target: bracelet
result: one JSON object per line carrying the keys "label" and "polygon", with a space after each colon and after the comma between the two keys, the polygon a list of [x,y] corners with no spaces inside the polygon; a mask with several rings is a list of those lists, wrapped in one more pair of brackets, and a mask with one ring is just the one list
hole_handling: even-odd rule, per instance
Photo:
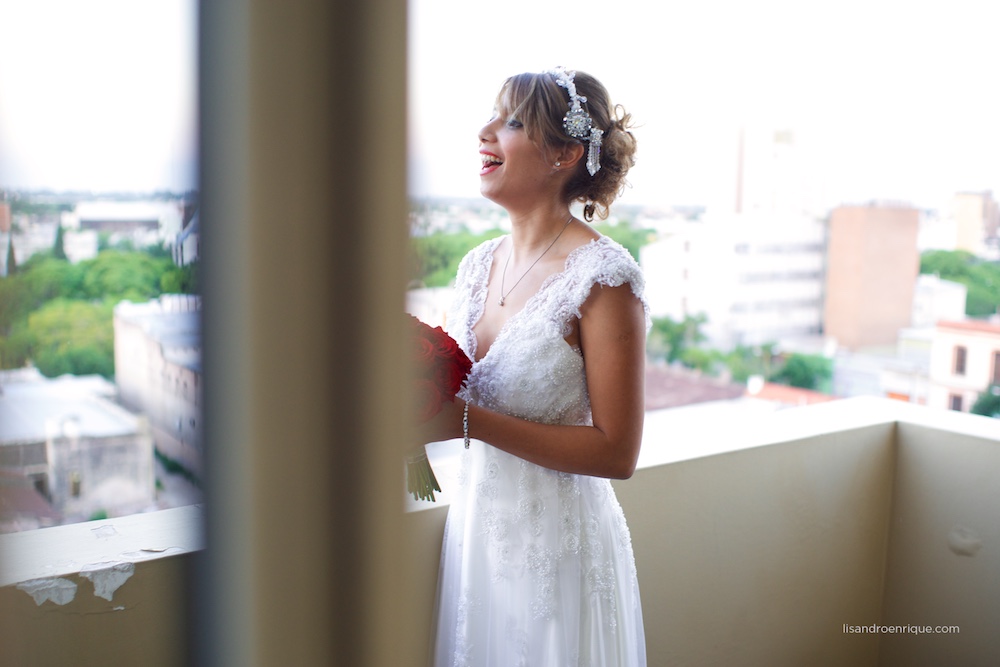
{"label": "bracelet", "polygon": [[463,424],[464,446],[465,449],[469,449],[470,445],[470,441],[468,421],[469,408],[469,404],[470,403],[466,402],[464,407],[463,416]]}

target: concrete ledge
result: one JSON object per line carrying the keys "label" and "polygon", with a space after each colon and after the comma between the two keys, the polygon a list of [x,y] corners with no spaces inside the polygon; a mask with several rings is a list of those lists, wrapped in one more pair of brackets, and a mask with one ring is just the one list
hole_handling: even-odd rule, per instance
{"label": "concrete ledge", "polygon": [[196,505],[99,521],[95,521],[0,535],[0,588],[38,579],[63,577],[92,569],[98,564],[121,563],[135,563],[198,551],[204,547],[203,530],[203,508]]}

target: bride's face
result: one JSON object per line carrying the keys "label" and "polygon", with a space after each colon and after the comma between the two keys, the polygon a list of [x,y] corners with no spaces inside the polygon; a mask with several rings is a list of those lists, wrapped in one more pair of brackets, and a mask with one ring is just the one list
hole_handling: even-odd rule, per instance
{"label": "bride's face", "polygon": [[533,197],[548,196],[553,172],[552,167],[541,149],[529,139],[524,127],[518,119],[509,116],[500,110],[480,131],[479,136],[482,164],[480,172],[482,194],[487,198],[503,206],[508,206]]}

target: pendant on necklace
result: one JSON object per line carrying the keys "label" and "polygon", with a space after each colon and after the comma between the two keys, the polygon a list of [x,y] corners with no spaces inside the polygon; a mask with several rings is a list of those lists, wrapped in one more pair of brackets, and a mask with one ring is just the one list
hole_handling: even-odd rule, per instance
{"label": "pendant on necklace", "polygon": [[504,307],[505,297],[501,296],[502,297],[498,300],[498,304],[500,307]]}

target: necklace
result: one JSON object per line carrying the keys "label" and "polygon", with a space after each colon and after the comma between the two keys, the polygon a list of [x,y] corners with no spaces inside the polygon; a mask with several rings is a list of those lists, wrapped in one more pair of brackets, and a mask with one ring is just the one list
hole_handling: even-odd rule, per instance
{"label": "necklace", "polygon": [[523,279],[557,241],[573,219],[571,215],[560,231],[549,245],[528,268],[508,291],[504,292],[505,277],[513,249],[513,241],[503,269],[501,281],[501,295],[498,301],[498,306],[503,307],[507,296],[512,292]]}

